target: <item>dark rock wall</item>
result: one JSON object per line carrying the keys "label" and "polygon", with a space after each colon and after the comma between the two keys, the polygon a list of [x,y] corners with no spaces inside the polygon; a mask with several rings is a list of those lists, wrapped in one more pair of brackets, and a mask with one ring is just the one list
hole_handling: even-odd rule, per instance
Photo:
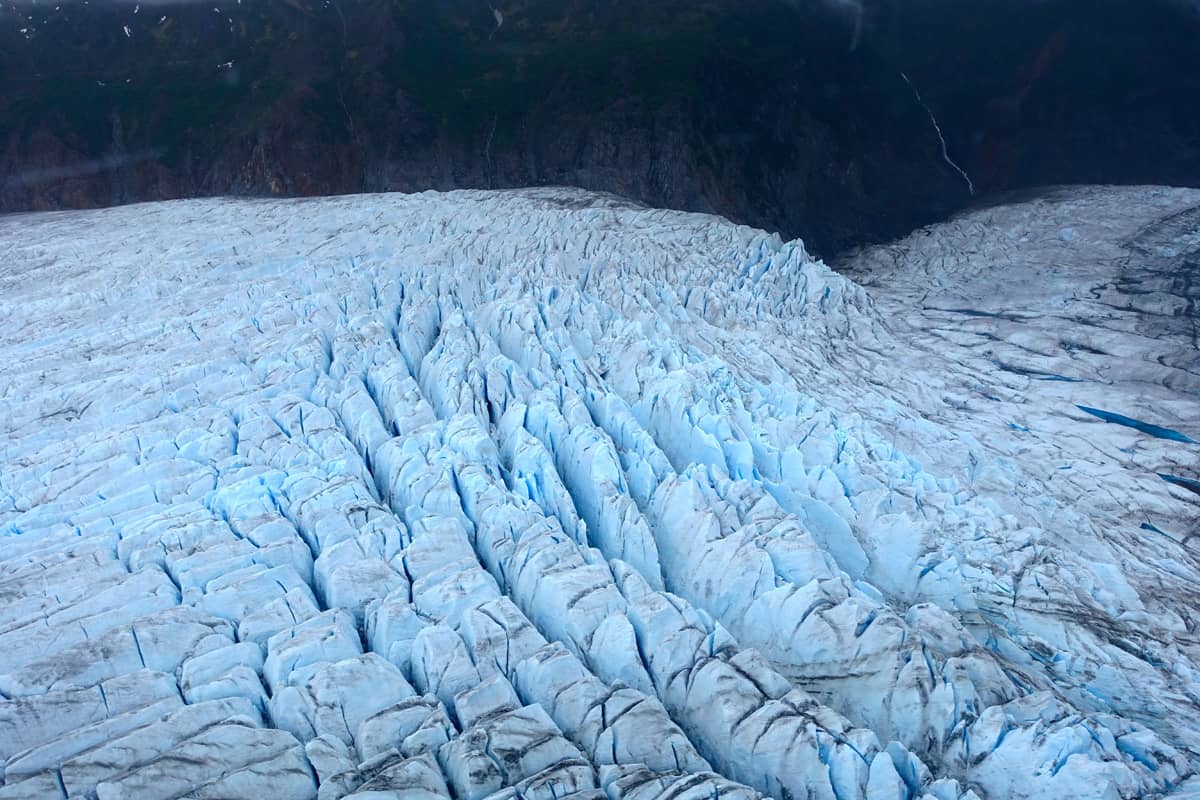
{"label": "dark rock wall", "polygon": [[1173,2],[958,0],[490,0],[298,0],[207,4],[94,1],[35,6],[27,1],[0,6],[0,210],[79,207],[207,194],[302,195],[345,192],[568,184],[616,192],[655,205],[721,213],[736,220],[802,237],[820,254],[899,235],[972,202],[965,181],[948,162],[915,86],[941,126],[950,154],[982,192],[1061,182],[1200,183],[1200,24],[1189,7]]}

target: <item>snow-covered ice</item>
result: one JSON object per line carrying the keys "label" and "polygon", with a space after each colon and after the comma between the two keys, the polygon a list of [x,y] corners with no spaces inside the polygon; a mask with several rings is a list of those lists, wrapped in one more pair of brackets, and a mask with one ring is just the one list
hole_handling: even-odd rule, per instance
{"label": "snow-covered ice", "polygon": [[0,219],[0,798],[409,798],[651,800],[671,798],[933,800],[1193,796],[1200,753],[1198,470],[1200,466],[1196,292],[1200,192],[1088,188],[974,212],[838,264],[853,280],[808,257],[802,245],[708,216],[644,209],[613,197],[561,189],[261,201],[201,200]]}

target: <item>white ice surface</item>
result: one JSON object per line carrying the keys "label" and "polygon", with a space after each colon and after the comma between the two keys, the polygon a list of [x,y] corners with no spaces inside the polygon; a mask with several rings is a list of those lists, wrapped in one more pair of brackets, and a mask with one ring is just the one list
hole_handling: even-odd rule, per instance
{"label": "white ice surface", "polygon": [[301,201],[188,201],[0,220],[0,798],[576,798],[826,798],[830,800],[1189,797],[1200,756],[1197,497],[1188,487],[1200,464],[1195,296],[1200,192],[1095,188],[977,212],[845,261],[857,284],[808,257],[801,245],[712,217],[644,209],[610,197],[562,189],[357,196]]}

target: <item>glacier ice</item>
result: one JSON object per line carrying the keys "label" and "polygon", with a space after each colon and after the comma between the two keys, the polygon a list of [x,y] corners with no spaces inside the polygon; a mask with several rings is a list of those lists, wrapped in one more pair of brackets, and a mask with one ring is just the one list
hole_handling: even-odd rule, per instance
{"label": "glacier ice", "polygon": [[708,216],[659,211],[569,189],[346,197],[299,201],[195,201],[0,219],[0,464],[0,798],[418,798],[628,800],[779,797],[878,800],[1189,796],[1200,756],[1194,495],[1172,477],[1196,470],[1194,296],[1170,271],[1199,248],[1195,191],[1091,189],[975,212],[839,264],[857,283],[810,258],[801,245]]}

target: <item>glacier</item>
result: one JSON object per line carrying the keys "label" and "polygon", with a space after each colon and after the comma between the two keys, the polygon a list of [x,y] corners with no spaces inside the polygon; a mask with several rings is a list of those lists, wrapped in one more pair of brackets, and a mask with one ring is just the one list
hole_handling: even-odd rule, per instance
{"label": "glacier", "polygon": [[826,266],[795,242],[707,215],[648,209],[616,197],[562,188],[277,200],[195,200],[0,219],[0,798],[681,800],[761,798],[843,800],[1200,797],[1200,606],[1197,288],[1190,281],[1200,260],[1200,191],[1088,186],[980,209]]}

